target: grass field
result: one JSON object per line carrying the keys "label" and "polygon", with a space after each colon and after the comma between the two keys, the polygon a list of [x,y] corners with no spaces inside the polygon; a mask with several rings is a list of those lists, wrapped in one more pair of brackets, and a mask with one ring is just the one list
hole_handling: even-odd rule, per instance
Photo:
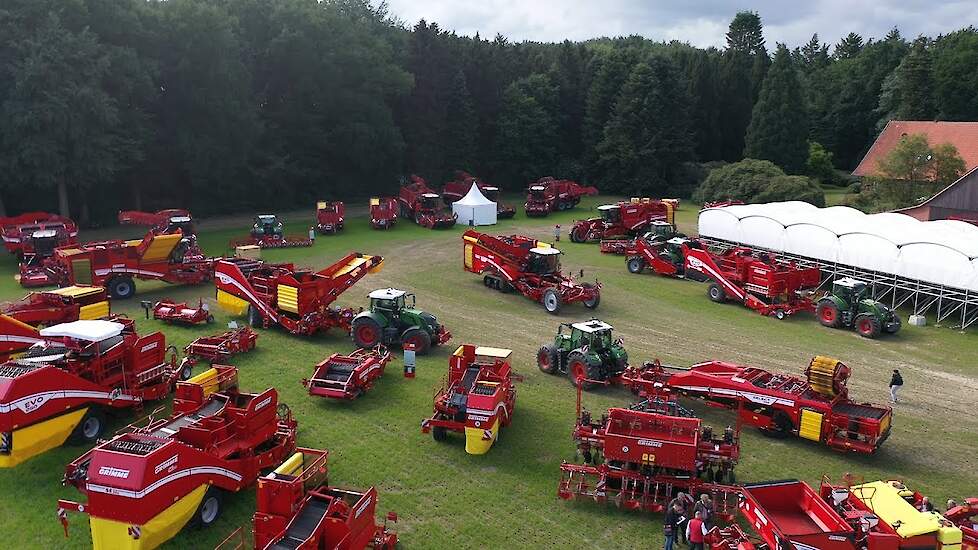
{"label": "grass field", "polygon": [[[591,312],[578,305],[566,306],[557,318],[519,295],[494,293],[461,267],[461,227],[435,232],[401,222],[392,232],[371,231],[364,218],[351,218],[343,235],[318,238],[313,248],[267,251],[266,259],[295,261],[318,269],[352,250],[385,256],[384,271],[366,278],[340,298],[340,305],[364,306],[370,289],[393,286],[416,292],[419,306],[434,313],[454,334],[451,344],[420,360],[416,380],[401,378],[399,355],[371,393],[352,403],[310,398],[298,382],[326,355],[353,350],[350,339],[337,331],[311,338],[292,337],[279,330],[261,330],[257,351],[237,358],[242,388],[256,390],[274,385],[299,419],[299,445],[330,449],[330,481],[353,487],[377,486],[381,496],[379,511],[396,510],[402,520],[396,525],[404,548],[661,548],[661,516],[626,512],[585,502],[568,504],[555,498],[561,460],[576,460],[570,432],[574,422],[575,391],[566,379],[544,375],[535,368],[535,350],[553,337],[558,322],[585,319]],[[741,481],[794,478],[816,482],[824,474],[836,478],[849,471],[871,480],[899,477],[942,504],[947,497],[978,496],[977,335],[945,328],[908,326],[894,338],[867,341],[850,332],[823,328],[808,314],[784,321],[762,317],[736,305],[717,305],[707,300],[705,284],[628,274],[621,257],[600,255],[597,246],[561,242],[564,266],[604,285],[598,316],[615,326],[634,362],[655,357],[676,365],[716,358],[799,374],[814,354],[836,356],[853,367],[852,394],[861,401],[886,402],[890,369],[901,368],[907,383],[895,414],[892,436],[875,457],[847,456],[799,439],[773,440],[745,431],[738,477]],[[515,369],[527,378],[520,386],[515,419],[486,456],[466,456],[460,436],[441,444],[420,433],[419,422],[430,414],[433,388],[446,373],[448,353],[464,342],[514,349]],[[87,518],[73,515],[71,539],[65,540],[55,514],[57,498],[79,498],[77,491],[59,485],[65,464],[85,450],[67,446],[0,473],[0,515],[5,548],[89,548]],[[138,319],[139,331],[164,330],[170,343],[181,347],[196,336],[216,329],[180,328],[142,319],[138,300],[164,297],[213,300],[212,286],[182,288],[139,282],[137,299],[112,305],[114,310]],[[233,529],[248,522],[255,505],[251,490],[227,499],[224,517],[210,530],[183,532],[168,548],[211,548]],[[539,221],[519,216],[492,229],[501,233],[522,232],[549,240],[557,220],[565,229],[601,198],[594,198],[577,210]],[[584,396],[586,405],[594,411],[630,402],[630,393],[611,387]],[[227,240],[248,228],[210,230],[203,224],[200,242],[210,254],[224,253]],[[16,267],[11,258],[0,259],[0,298],[13,299],[24,293],[11,279]],[[686,204],[679,213],[681,229],[695,234],[696,209]],[[732,417],[692,405],[711,425],[723,427]],[[296,231],[310,221],[294,219]],[[218,328],[229,318],[218,311]]]}

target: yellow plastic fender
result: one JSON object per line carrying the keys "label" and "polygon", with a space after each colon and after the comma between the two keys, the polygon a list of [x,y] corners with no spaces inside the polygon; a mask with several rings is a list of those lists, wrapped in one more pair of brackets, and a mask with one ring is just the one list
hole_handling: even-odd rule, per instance
{"label": "yellow plastic fender", "polygon": [[[156,548],[175,536],[190,520],[199,507],[209,485],[203,484],[175,502],[141,526],[134,526],[124,522],[95,517],[90,517],[90,526],[94,550],[148,550]],[[138,538],[133,537],[133,531],[138,531]],[[133,506],[138,506],[139,502],[134,502]]]}
{"label": "yellow plastic fender", "polygon": [[[499,425],[499,419],[497,418],[489,429],[465,427],[465,440],[466,442],[465,449],[468,454],[477,455],[481,455],[487,452],[498,437]],[[489,434],[488,438],[484,437]]]}
{"label": "yellow plastic fender", "polygon": [[13,431],[11,449],[9,454],[0,454],[0,468],[8,468],[13,467],[31,458],[63,444],[88,411],[86,407],[22,428]]}

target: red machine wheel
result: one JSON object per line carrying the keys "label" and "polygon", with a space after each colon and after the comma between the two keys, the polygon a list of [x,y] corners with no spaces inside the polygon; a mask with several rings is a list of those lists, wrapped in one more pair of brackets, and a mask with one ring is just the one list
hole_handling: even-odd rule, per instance
{"label": "red machine wheel", "polygon": [[570,236],[572,242],[578,243],[582,243],[586,241],[588,232],[588,228],[584,223],[579,225],[575,225],[571,231]]}
{"label": "red machine wheel", "polygon": [[589,390],[593,388],[595,384],[587,381],[589,378],[589,367],[583,354],[574,351],[568,358],[567,371],[571,383],[575,386],[581,386],[583,390]]}
{"label": "red machine wheel", "polygon": [[540,371],[549,374],[555,374],[557,370],[558,353],[552,346],[546,345],[539,348],[537,355],[538,367]]}
{"label": "red machine wheel", "polygon": [[557,314],[560,310],[562,305],[562,301],[558,292],[551,288],[546,290],[542,295],[541,302],[546,311],[551,314]]}
{"label": "red machine wheel", "polygon": [[218,520],[222,512],[223,496],[221,490],[216,487],[211,486],[206,492],[200,504],[191,521],[191,526],[198,528],[203,528],[208,527]]}
{"label": "red machine wheel", "polygon": [[429,351],[431,344],[431,339],[428,333],[419,328],[412,328],[405,331],[401,339],[403,344],[411,343],[415,348],[417,355],[424,355]]}
{"label": "red machine wheel", "polygon": [[856,318],[855,325],[857,332],[862,336],[866,338],[875,338],[879,336],[881,331],[881,328],[880,324],[876,318],[868,315],[861,315]]}
{"label": "red machine wheel", "polygon": [[727,300],[726,294],[723,289],[720,285],[716,283],[712,283],[708,290],[708,295],[711,300],[716,303],[723,303]]}
{"label": "red machine wheel", "polygon": [[106,419],[104,413],[96,407],[92,407],[85,415],[82,420],[75,428],[70,436],[70,442],[74,444],[90,444],[98,440],[104,431]]}
{"label": "red machine wheel", "polygon": [[[595,288],[595,294],[594,298],[587,300],[583,302],[584,306],[589,309],[593,309],[597,308],[600,303],[600,291]],[[594,288],[594,285],[587,283],[583,283],[582,286],[588,289]]]}
{"label": "red machine wheel", "polygon": [[835,303],[830,300],[824,300],[819,302],[816,309],[816,316],[821,324],[824,326],[832,328],[838,328],[841,322],[841,316],[838,308]]}
{"label": "red machine wheel", "polygon": [[372,319],[368,317],[361,317],[354,320],[351,330],[351,335],[354,342],[359,348],[371,348],[381,343],[382,328]]}
{"label": "red machine wheel", "polygon": [[635,274],[641,274],[645,267],[645,264],[642,258],[638,257],[634,257],[627,260],[626,264],[629,272]]}

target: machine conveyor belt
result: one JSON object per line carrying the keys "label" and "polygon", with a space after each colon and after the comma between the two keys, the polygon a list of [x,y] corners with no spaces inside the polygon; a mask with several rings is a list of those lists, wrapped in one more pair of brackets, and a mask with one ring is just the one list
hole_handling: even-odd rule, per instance
{"label": "machine conveyor belt", "polygon": [[166,438],[170,437],[181,428],[190,425],[195,424],[202,419],[213,416],[222,410],[225,405],[224,401],[217,399],[212,399],[206,403],[203,407],[192,413],[184,415],[166,424],[155,430],[152,434],[157,437]]}
{"label": "machine conveyor belt", "polygon": [[270,550],[295,550],[312,536],[325,515],[329,506],[327,502],[313,498],[308,501],[303,509],[291,522],[282,538],[269,547]]}

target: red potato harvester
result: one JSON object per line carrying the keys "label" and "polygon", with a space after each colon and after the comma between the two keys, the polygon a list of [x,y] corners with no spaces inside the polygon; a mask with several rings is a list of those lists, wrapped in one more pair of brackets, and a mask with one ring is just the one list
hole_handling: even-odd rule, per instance
{"label": "red potato harvester", "polygon": [[340,309],[331,307],[332,303],[345,291],[369,273],[377,273],[382,267],[384,258],[354,252],[325,268],[315,272],[287,263],[276,264],[238,258],[222,259],[215,264],[215,281],[218,305],[236,315],[246,315],[250,325],[257,328],[279,325],[292,334],[310,335],[322,330],[338,327],[348,334],[355,313],[351,308]]}
{"label": "red potato harvester", "polygon": [[187,209],[166,209],[155,212],[133,211],[119,211],[118,220],[121,225],[133,225],[150,226],[157,234],[173,234],[178,228],[186,236],[194,235],[195,231],[191,214]]}
{"label": "red potato harvester", "polygon": [[516,401],[516,390],[513,382],[521,381],[522,377],[512,372],[510,362],[511,350],[462,344],[451,357],[448,376],[436,393],[434,400],[434,414],[421,422],[422,433],[431,433],[435,441],[446,441],[448,431],[465,433],[466,453],[476,455],[486,454],[498,438],[500,429],[511,423]]}
{"label": "red potato harvester", "polygon": [[324,235],[329,234],[335,234],[342,230],[344,225],[345,207],[344,203],[340,201],[318,201],[316,215],[317,224],[316,228],[319,233]]}
{"label": "red potato harvester", "polygon": [[391,197],[372,197],[369,201],[369,206],[370,224],[373,229],[390,229],[394,227],[398,216],[398,199]]}
{"label": "red potato harvester", "polygon": [[515,208],[500,201],[499,196],[499,188],[487,184],[481,180],[464,171],[456,171],[454,180],[446,183],[443,187],[442,196],[443,201],[448,204],[458,201],[468,192],[473,184],[478,185],[479,189],[487,199],[496,203],[497,207],[497,219],[504,219],[513,218],[515,215]]}
{"label": "red potato harvester", "polygon": [[429,187],[424,179],[416,175],[412,175],[409,184],[401,186],[398,198],[402,218],[412,219],[420,226],[431,229],[454,227],[458,217],[452,212],[442,207],[440,196]]}
{"label": "red potato harvester", "polygon": [[653,221],[664,221],[674,224],[674,213],[672,204],[658,200],[654,200],[647,198],[634,198],[629,201],[621,201],[617,203],[598,206],[600,216],[576,221],[569,232],[572,242],[580,243],[625,236],[634,236],[641,235],[650,230]]}
{"label": "red potato harvester", "polygon": [[78,235],[78,227],[71,219],[47,212],[27,212],[16,216],[6,217],[0,217],[0,235],[8,252],[22,257],[33,252],[33,234],[38,231],[54,231],[56,246],[76,244]]}
{"label": "red potato harvester", "polygon": [[550,176],[541,178],[530,185],[527,191],[527,197],[524,207],[527,216],[546,216],[553,212],[574,208],[580,201],[582,196],[598,195],[597,188],[590,186],[582,186],[571,180],[558,180]]}
{"label": "red potato harvester", "polygon": [[361,396],[372,388],[376,380],[381,377],[392,356],[388,350],[381,345],[373,349],[359,349],[348,355],[335,353],[315,366],[312,378],[302,380],[302,385],[307,388],[310,395],[331,398],[352,400]]}
{"label": "red potato harvester", "polygon": [[[255,511],[252,527],[253,541],[245,541],[246,531],[240,528],[218,546],[216,550],[241,550],[247,548],[258,550],[362,550],[368,548],[376,550],[393,550],[397,544],[397,534],[388,529],[387,524],[377,525],[375,518],[378,495],[375,487],[365,491],[335,487],[328,484],[327,465],[328,451],[299,448],[292,456],[272,472],[258,480]],[[387,513],[387,521],[398,521],[395,513]]]}
{"label": "red potato harvester", "polygon": [[145,401],[154,401],[166,397],[179,376],[188,376],[190,370],[177,365],[175,349],[169,359],[165,357],[167,349],[164,334],[157,332],[141,337],[135,333],[132,321],[127,319],[75,321],[42,329],[40,335],[45,341],[33,347],[19,359],[0,365],[0,467],[11,467],[64,443],[70,438],[78,442],[95,442],[104,432],[106,412],[141,407]]}
{"label": "red potato harvester", "polygon": [[190,307],[187,302],[175,302],[167,298],[165,298],[155,304],[152,310],[153,318],[159,320],[169,323],[174,322],[193,325],[204,323],[210,324],[214,322],[214,317],[209,311],[206,305],[200,300],[196,308]]}
{"label": "red potato harvester", "polygon": [[222,363],[227,361],[232,355],[249,352],[255,348],[258,334],[249,327],[245,326],[228,331],[219,335],[204,336],[196,338],[184,348],[186,360],[194,364],[203,361],[211,363]]}
{"label": "red potato harvester", "polygon": [[109,316],[110,306],[105,288],[92,286],[70,286],[54,290],[32,292],[19,301],[0,304],[0,361],[5,361],[44,340],[38,333],[38,328],[79,320],[97,319]]}
{"label": "red potato harvester", "polygon": [[483,275],[484,286],[504,292],[515,290],[533,301],[541,303],[548,313],[555,314],[559,312],[563,304],[581,302],[589,309],[595,309],[600,303],[601,283],[580,283],[560,271],[560,251],[546,243],[522,235],[502,236],[493,236],[470,229],[463,234],[463,266],[466,271]]}
{"label": "red potato harvester", "polygon": [[88,514],[94,549],[148,549],[162,545],[190,523],[204,527],[213,524],[221,514],[224,498],[252,485],[258,478],[262,469],[272,468],[295,450],[296,422],[285,405],[279,403],[277,391],[273,387],[259,393],[244,393],[237,388],[237,371],[234,367],[216,366],[185,382],[178,383],[171,418],[155,420],[150,416],[144,426],[131,425],[111,440],[102,442],[67,466],[63,483],[75,487],[87,497],[87,503],[59,500],[59,515],[67,531],[67,511]]}

